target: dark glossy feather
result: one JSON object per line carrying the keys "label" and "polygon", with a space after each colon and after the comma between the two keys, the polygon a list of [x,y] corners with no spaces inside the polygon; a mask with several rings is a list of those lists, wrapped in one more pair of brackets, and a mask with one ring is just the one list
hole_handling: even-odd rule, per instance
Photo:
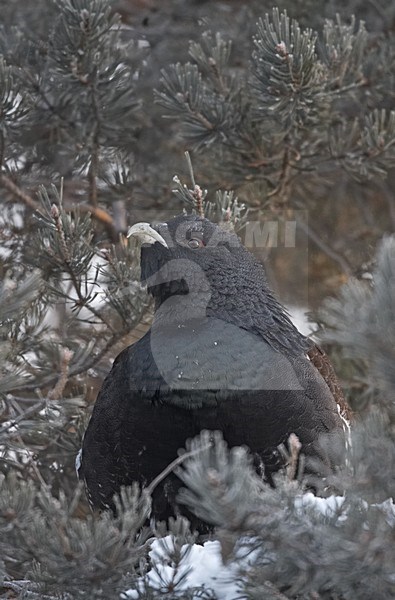
{"label": "dark glossy feather", "polygon": [[[142,275],[155,299],[156,309],[153,325],[145,336],[118,356],[100,391],[83,443],[80,477],[85,480],[91,505],[100,508],[112,506],[112,498],[121,486],[137,481],[144,485],[148,484],[176,458],[178,449],[184,447],[186,439],[196,436],[202,429],[221,430],[229,445],[247,445],[252,452],[257,470],[270,482],[272,473],[282,466],[283,460],[277,448],[294,432],[300,439],[308,470],[324,475],[342,461],[345,440],[344,425],[333,391],[313,363],[326,366],[325,374],[330,382],[327,360],[314,354],[311,343],[298,332],[268,288],[263,268],[240,243],[237,237],[200,218],[183,216],[156,227],[170,247],[156,243],[142,249]],[[153,509],[156,518],[166,518],[176,510],[177,477],[171,475],[155,491]],[[197,249],[190,249],[187,241],[198,233],[204,243]]]}

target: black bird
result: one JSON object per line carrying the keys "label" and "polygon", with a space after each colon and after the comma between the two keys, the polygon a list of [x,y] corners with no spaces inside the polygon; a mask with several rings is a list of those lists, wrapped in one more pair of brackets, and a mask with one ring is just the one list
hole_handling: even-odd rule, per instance
{"label": "black bird", "polygon": [[[297,330],[268,287],[263,267],[241,243],[236,235],[201,217],[183,215],[155,226],[140,222],[128,232],[141,238],[141,275],[155,301],[155,313],[152,327],[143,338],[119,354],[99,393],[83,442],[79,463],[79,477],[84,480],[91,505],[96,508],[113,508],[113,496],[124,486],[136,481],[146,486],[174,460],[187,439],[196,436],[204,429],[221,431],[229,446],[246,445],[251,451],[257,471],[271,484],[273,473],[284,464],[278,449],[293,432],[299,437],[306,460],[306,470],[323,476],[342,462],[345,442],[347,409],[330,362],[324,353]],[[181,481],[171,474],[156,488],[153,499],[153,515],[162,520],[178,511],[176,496]]]}

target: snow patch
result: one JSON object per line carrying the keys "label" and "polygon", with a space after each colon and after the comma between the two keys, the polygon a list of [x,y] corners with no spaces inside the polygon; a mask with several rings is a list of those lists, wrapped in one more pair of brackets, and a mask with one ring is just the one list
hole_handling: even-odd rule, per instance
{"label": "snow patch", "polygon": [[343,496],[330,496],[326,498],[319,497],[310,492],[308,492],[295,498],[295,508],[302,510],[306,508],[312,508],[324,516],[331,517],[335,515],[341,508],[345,499]]}
{"label": "snow patch", "polygon": [[[121,594],[122,600],[128,600],[137,599],[147,584],[161,594],[175,588],[172,598],[182,598],[185,590],[202,586],[215,593],[219,600],[234,600],[243,598],[240,591],[240,572],[244,562],[239,559],[225,565],[222,560],[220,541],[208,541],[201,545],[183,546],[181,552],[183,557],[177,571],[174,564],[169,564],[169,557],[165,547],[171,548],[173,543],[172,535],[153,541],[149,555],[155,566],[147,575],[145,581],[142,577],[138,583],[138,590],[129,590]],[[200,593],[196,591],[196,599],[201,597]]]}
{"label": "snow patch", "polygon": [[77,478],[79,475],[79,471],[81,466],[82,458],[82,449],[80,449],[75,459],[75,467],[77,475]]}
{"label": "snow patch", "polygon": [[308,320],[308,317],[306,313],[306,309],[302,307],[286,305],[286,310],[288,312],[292,322],[299,331],[301,333],[306,336],[309,336],[315,331],[316,327],[314,323]]}
{"label": "snow patch", "polygon": [[[214,593],[219,600],[245,600],[241,587],[243,575],[248,567],[254,564],[255,552],[250,552],[246,554],[243,539],[239,540],[239,546],[236,550],[234,559],[224,564],[221,553],[221,546],[219,541],[208,541],[201,545],[184,545],[181,549],[181,558],[177,568],[170,557],[174,548],[174,538],[170,535],[160,539],[155,539],[152,543],[149,554],[153,567],[146,575],[138,580],[136,589],[127,590],[120,595],[121,600],[137,600],[147,587],[153,589],[158,593],[166,594],[172,590],[172,598],[181,600],[185,591],[203,587],[207,590]],[[345,500],[344,496],[331,496],[327,498],[320,498],[309,492],[295,498],[295,507],[302,512],[307,508],[315,510],[324,517],[332,517],[341,510]],[[395,526],[395,506],[391,498],[379,504],[372,504],[386,515],[387,522],[391,526]],[[197,591],[191,598],[196,599],[201,598],[201,592]],[[339,517],[340,521],[346,520],[348,515],[344,514]],[[367,506],[366,502],[362,500],[362,504]]]}

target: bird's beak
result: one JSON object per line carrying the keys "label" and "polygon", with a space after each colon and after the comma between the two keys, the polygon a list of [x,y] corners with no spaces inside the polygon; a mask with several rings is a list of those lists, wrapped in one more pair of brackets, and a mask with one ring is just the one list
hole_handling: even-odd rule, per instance
{"label": "bird's beak", "polygon": [[158,241],[161,244],[166,248],[168,248],[168,245],[163,237],[154,229],[147,223],[141,222],[134,225],[128,230],[127,237],[133,236],[138,238],[142,243],[150,244],[151,245]]}

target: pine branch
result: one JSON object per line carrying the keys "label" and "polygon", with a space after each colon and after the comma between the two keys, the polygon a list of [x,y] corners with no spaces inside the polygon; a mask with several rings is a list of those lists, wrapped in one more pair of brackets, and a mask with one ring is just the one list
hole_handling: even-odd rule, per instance
{"label": "pine branch", "polygon": [[0,174],[0,183],[14,196],[20,201],[27,206],[32,209],[38,211],[40,207],[39,203],[34,200],[30,195],[25,192],[20,188],[7,176],[3,174]]}
{"label": "pine branch", "polygon": [[[71,203],[66,200],[64,204],[64,207],[67,212],[71,212],[78,211],[82,213],[90,213],[94,219],[106,226],[115,238],[117,237],[118,231],[110,214],[103,208],[89,204]],[[40,212],[41,206],[39,202],[35,200],[26,192],[22,189],[7,176],[3,174],[0,174],[0,185],[2,184],[16,199],[35,211]]]}
{"label": "pine branch", "polygon": [[[102,348],[94,355],[92,351],[89,359],[79,365],[78,364],[70,367],[69,372],[69,377],[75,377],[83,373],[85,373],[96,366],[111,350],[129,331],[119,331],[112,334]],[[57,381],[57,375],[46,377],[41,377],[39,380],[32,383],[26,383],[17,385],[12,389],[16,390],[33,391],[39,387],[41,389],[53,386]]]}
{"label": "pine branch", "polygon": [[319,234],[315,232],[311,225],[307,225],[300,220],[299,225],[306,234],[323,252],[326,255],[339,265],[343,273],[349,276],[352,275],[353,270],[351,265],[345,257],[345,256],[339,253],[335,250],[327,243],[323,239]]}
{"label": "pine branch", "polygon": [[176,459],[174,460],[146,487],[144,491],[150,496],[152,496],[154,490],[160,482],[164,479],[186,460],[194,456],[207,449],[211,446],[211,442],[203,446],[188,452],[185,452]]}

